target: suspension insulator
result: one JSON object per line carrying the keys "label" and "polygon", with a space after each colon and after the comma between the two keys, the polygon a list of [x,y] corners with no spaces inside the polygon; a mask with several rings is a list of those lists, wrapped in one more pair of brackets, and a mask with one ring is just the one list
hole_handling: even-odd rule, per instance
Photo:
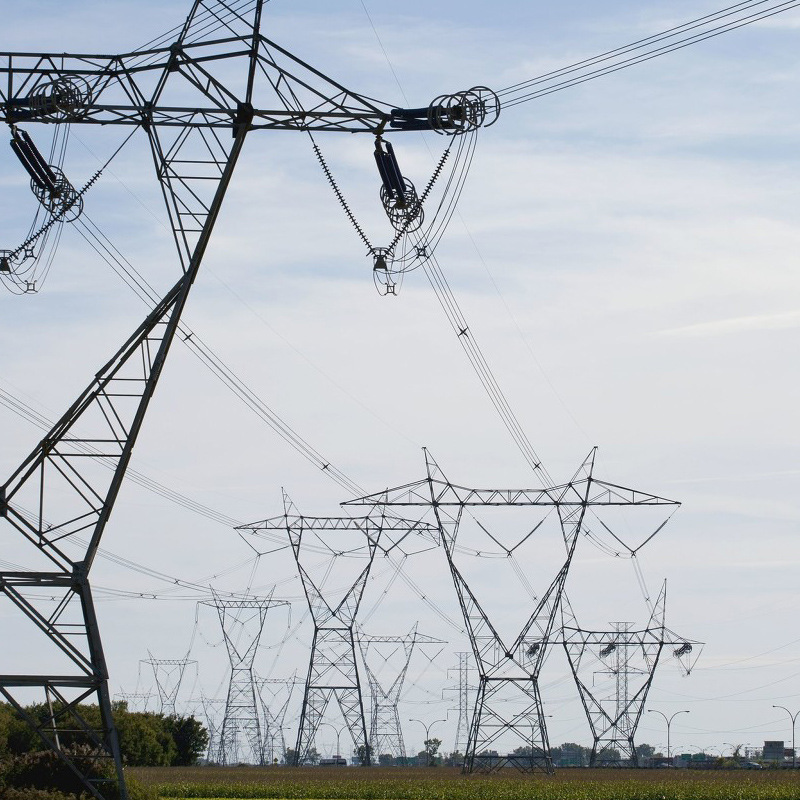
{"label": "suspension insulator", "polygon": [[399,167],[393,147],[390,142],[384,142],[380,137],[376,137],[374,156],[383,185],[384,189],[391,194],[402,196],[405,190],[405,186],[404,179]]}
{"label": "suspension insulator", "polygon": [[18,159],[30,176],[33,185],[35,184],[41,192],[52,192],[55,188],[57,179],[55,174],[36,147],[33,141],[27,132],[13,127],[12,132],[11,146]]}
{"label": "suspension insulator", "polygon": [[376,287],[381,295],[397,295],[398,289],[398,285],[394,277],[392,252],[387,248],[376,248],[372,249],[371,253],[373,258],[373,279]]}
{"label": "suspension insulator", "polygon": [[87,114],[92,100],[92,92],[88,82],[79,76],[70,75],[60,77],[54,80],[37,86],[28,97],[28,103],[32,117],[60,121],[68,121],[82,118]]}
{"label": "suspension insulator", "polygon": [[28,133],[14,126],[12,130],[11,147],[30,177],[32,191],[42,205],[55,216],[60,216],[66,221],[72,221],[80,215],[83,209],[83,200],[81,196],[68,180],[60,169],[47,163]]}

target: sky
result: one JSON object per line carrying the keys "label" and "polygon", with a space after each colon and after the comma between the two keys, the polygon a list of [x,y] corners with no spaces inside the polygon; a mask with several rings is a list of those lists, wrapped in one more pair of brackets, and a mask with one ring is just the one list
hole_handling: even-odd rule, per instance
{"label": "sky", "polygon": [[[520,423],[554,478],[567,481],[595,445],[597,477],[680,501],[681,509],[638,557],[648,590],[642,592],[631,564],[582,542],[567,586],[574,610],[584,627],[600,630],[613,621],[648,621],[646,598],[668,580],[667,626],[707,645],[689,678],[667,657],[655,676],[647,707],[668,713],[689,710],[672,725],[674,749],[791,739],[787,715],[772,704],[797,708],[800,642],[794,630],[795,576],[800,562],[796,410],[800,388],[793,361],[800,323],[797,214],[797,11],[502,112],[497,124],[482,131],[459,208],[436,254],[456,297]],[[367,492],[424,478],[423,446],[456,484],[491,487],[534,486],[538,483],[488,402],[421,271],[407,274],[397,298],[378,295],[363,248],[325,181],[305,136],[258,131],[248,138],[184,320],[280,417]],[[479,84],[500,88],[660,31],[719,6],[675,0],[492,4],[408,1],[396,9],[368,0],[273,2],[266,5],[265,34],[353,90],[397,105],[424,106],[435,96]],[[181,345],[172,350],[133,457],[135,469],[241,523],[281,514],[283,487],[304,514],[334,516],[347,496],[251,413]],[[76,231],[67,225],[55,261],[38,294],[0,296],[1,386],[51,418],[57,418],[145,314],[145,308]],[[105,550],[168,576],[230,592],[270,592],[291,601],[291,616],[277,609],[265,629],[255,669],[268,678],[305,673],[311,630],[294,562],[286,549],[258,558],[230,527],[192,513],[127,482],[102,543]],[[99,558],[92,572],[113,692],[150,691],[153,681],[140,659],[190,657],[198,662],[182,693],[184,706],[224,694],[227,661],[213,609],[195,603],[208,597]],[[447,643],[413,659],[400,718],[445,719],[436,729],[448,748],[456,729],[451,669],[468,647],[442,551],[408,559],[404,571],[443,612],[440,617],[380,558],[365,592],[362,622],[370,635],[397,635],[412,627]],[[187,2],[6,2],[5,51],[126,51],[183,21]],[[85,214],[152,283],[165,291],[180,274],[144,138],[133,137],[86,198]],[[380,206],[370,137],[319,135],[316,139],[353,210],[376,242],[391,236]],[[541,678],[551,741],[591,742],[564,655],[555,649]],[[18,163],[8,147],[0,149],[0,247],[13,247],[24,237],[36,207]],[[526,608],[525,586],[515,581],[495,559],[469,564],[475,587],[510,625]],[[66,166],[76,184],[87,179],[122,141],[121,131],[73,126]],[[447,143],[433,132],[393,138],[404,173],[423,186]],[[38,430],[0,406],[1,466],[9,475],[37,442]],[[662,718],[644,713],[637,740],[665,746]],[[11,640],[29,635],[3,607],[0,620]],[[541,548],[519,555],[523,571],[539,574]],[[421,745],[421,727],[407,722],[408,749]],[[320,732],[321,749],[334,746],[331,727]],[[119,591],[160,595],[157,600],[120,597]],[[45,149],[50,131],[31,130]]]}

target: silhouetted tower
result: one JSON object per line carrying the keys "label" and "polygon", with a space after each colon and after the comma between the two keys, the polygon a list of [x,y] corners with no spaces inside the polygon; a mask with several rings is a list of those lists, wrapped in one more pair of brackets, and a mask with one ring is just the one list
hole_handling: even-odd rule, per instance
{"label": "silhouetted tower", "polygon": [[[491,771],[510,765],[522,771],[542,770],[548,772],[553,769],[539,684],[539,676],[547,648],[551,642],[564,585],[588,508],[593,508],[595,515],[602,506],[677,506],[675,502],[601,481],[593,477],[595,450],[593,450],[567,484],[536,489],[474,489],[451,483],[426,450],[427,479],[347,502],[343,505],[370,504],[380,508],[407,507],[429,507],[434,516],[470,640],[479,675],[478,691],[465,756],[465,771]],[[505,641],[498,632],[498,620],[491,621],[456,563],[459,556],[456,541],[466,513],[472,519],[478,508],[488,509],[519,507],[555,509],[566,553],[546,589],[538,595],[532,613],[513,640]],[[476,520],[475,533],[503,549],[508,560],[512,560],[515,551],[534,536],[546,518],[529,524],[523,536],[509,546],[502,544],[497,531],[492,532],[485,522]],[[509,733],[519,740],[529,755],[503,756],[492,752]]]}
{"label": "silhouetted tower", "polygon": [[[259,715],[259,707],[253,670],[254,659],[262,634],[268,611],[275,606],[287,606],[288,602],[269,598],[250,598],[243,600],[221,599],[217,597],[205,604],[216,608],[230,661],[231,673],[223,721],[219,733],[216,761],[224,766],[243,762],[263,764],[264,752]],[[250,748],[245,758],[244,747]]]}
{"label": "silhouetted tower", "polygon": [[[295,752],[295,765],[306,763],[318,729],[331,699],[335,699],[362,765],[369,765],[370,759],[362,693],[355,648],[354,629],[357,614],[376,551],[382,534],[396,534],[404,538],[411,533],[432,535],[433,529],[429,524],[387,517],[376,511],[365,517],[311,517],[298,514],[288,495],[284,494],[284,515],[243,526],[237,529],[258,536],[260,531],[283,530],[287,533],[314,624],[314,632]],[[303,541],[305,533],[311,533],[324,543],[331,554],[330,570],[347,555],[351,562],[358,557],[363,566],[349,582],[345,593],[332,598],[320,579],[314,579],[304,565]]]}
{"label": "silhouetted tower", "polygon": [[175,715],[177,700],[186,669],[190,665],[197,665],[196,661],[187,658],[179,659],[156,659],[148,652],[150,658],[141,662],[149,665],[152,669],[160,703],[159,712],[165,715]]}
{"label": "silhouetted tower", "polygon": [[[44,236],[51,225],[78,218],[83,197],[54,165],[49,165],[25,129],[29,125],[121,126],[121,130],[141,128],[148,141],[155,174],[166,203],[170,231],[177,247],[180,277],[172,288],[147,293],[153,309],[109,361],[94,373],[87,388],[0,487],[0,531],[22,547],[15,568],[0,572],[0,593],[27,624],[43,637],[44,654],[34,636],[18,636],[13,654],[6,649],[0,668],[0,695],[27,721],[42,747],[54,752],[93,798],[128,797],[108,688],[108,674],[90,587],[89,574],[190,291],[194,284],[248,132],[260,129],[302,133],[330,131],[379,135],[391,127],[397,133],[425,129],[455,135],[489,123],[481,90],[435,101],[430,108],[405,110],[355,94],[261,35],[263,1],[192,0],[185,23],[138,49],[115,55],[108,46],[99,54],[0,52],[0,119],[11,126],[15,150],[49,221],[33,236]],[[0,255],[0,277],[22,287],[28,256],[38,245],[32,239]],[[59,729],[86,745],[92,755],[79,761],[60,744]],[[33,699],[54,710],[42,718],[24,714],[23,707]],[[92,773],[107,776],[106,761],[113,762],[115,778],[92,778]],[[81,709],[95,703],[100,711],[89,720]]]}
{"label": "silhouetted tower", "polygon": [[147,712],[149,701],[155,696],[151,693],[135,692],[128,692],[121,690],[115,694],[115,698],[126,703],[127,709],[132,712]]}
{"label": "silhouetted tower", "polygon": [[[406,759],[406,753],[398,709],[399,699],[414,650],[416,645],[445,644],[441,640],[418,633],[416,623],[407,636],[377,636],[359,635],[358,639],[370,688],[371,705],[369,742],[373,759],[389,754],[395,759]],[[388,679],[380,675],[393,662],[396,667]],[[382,662],[379,668],[370,664],[370,652],[373,660]]]}
{"label": "silhouetted tower", "polygon": [[[684,672],[689,673],[699,654],[693,655],[697,643],[678,636],[665,627],[666,581],[664,583],[645,629],[635,630],[631,622],[611,622],[612,630],[590,631],[579,627],[569,602],[564,598],[562,609],[564,646],[593,736],[590,766],[639,766],[634,738],[664,647],[669,647]],[[597,676],[605,676],[611,680],[598,683]]]}

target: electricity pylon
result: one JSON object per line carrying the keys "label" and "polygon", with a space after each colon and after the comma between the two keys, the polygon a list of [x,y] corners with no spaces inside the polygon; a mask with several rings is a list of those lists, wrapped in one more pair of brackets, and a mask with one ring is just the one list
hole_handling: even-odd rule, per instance
{"label": "electricity pylon", "polygon": [[[261,34],[263,0],[243,5],[235,0],[193,0],[187,20],[178,30],[141,49],[117,55],[0,52],[0,117],[14,129],[34,123],[140,127],[148,138],[157,180],[162,190],[183,273],[47,435],[0,489],[0,520],[5,533],[28,544],[30,558],[21,569],[0,571],[0,591],[44,637],[41,651],[28,636],[18,637],[14,653],[24,665],[36,664],[41,672],[1,670],[0,693],[34,729],[44,747],[55,752],[98,800],[118,790],[121,800],[128,800],[108,689],[108,674],[88,576],[128,466],[135,443],[248,133],[258,129],[368,133],[429,129],[455,134],[482,125],[479,95],[421,110],[393,109],[348,90]],[[18,137],[25,145],[18,155],[38,187],[37,196],[45,208],[59,208],[59,198],[78,196],[63,177],[43,183],[40,176],[53,173],[29,137]],[[60,747],[59,729],[83,730],[97,766],[111,760],[115,779],[99,777]],[[28,714],[22,706],[33,696],[50,709],[43,720]],[[99,705],[99,724],[91,723],[79,705],[92,701]],[[3,253],[1,270],[14,271],[15,251]]]}
{"label": "electricity pylon", "polygon": [[[539,676],[548,646],[552,641],[564,585],[580,534],[586,528],[585,515],[590,508],[595,513],[604,506],[678,506],[676,502],[598,480],[593,476],[595,453],[594,448],[569,482],[561,485],[534,489],[479,489],[463,487],[450,482],[430,455],[425,451],[427,477],[423,480],[347,502],[343,505],[372,505],[382,509],[398,507],[428,507],[434,515],[471,644],[479,675],[478,691],[469,734],[464,767],[465,771],[493,771],[509,765],[526,772],[539,770],[551,773],[553,769],[539,684]],[[498,632],[498,620],[491,621],[456,563],[458,533],[466,510],[476,508],[506,508],[519,507],[555,509],[566,551],[564,559],[549,585],[539,597],[530,615],[513,641],[505,641]],[[501,755],[492,749],[508,733],[522,743],[528,755]],[[513,547],[505,550],[507,557],[538,530],[539,522]],[[487,528],[479,523],[481,531],[497,544],[501,543]]]}
{"label": "electricity pylon", "polygon": [[215,596],[215,600],[203,603],[216,609],[230,661],[231,673],[223,721],[219,734],[216,761],[222,765],[234,765],[243,760],[241,746],[243,737],[250,751],[250,763],[264,764],[264,752],[253,664],[268,612],[272,607],[289,605],[286,601],[269,598],[249,598],[242,600],[221,599]]}
{"label": "electricity pylon", "polygon": [[[272,678],[268,679],[256,678],[255,682],[263,713],[264,727],[262,739],[263,743],[263,763],[272,764],[285,757],[286,751],[286,744],[284,732],[285,717],[297,682],[297,676],[296,672],[288,679]],[[286,689],[286,696],[279,702],[278,695]]]}
{"label": "electricity pylon", "polygon": [[147,712],[147,707],[154,694],[147,692],[128,692],[121,690],[114,695],[115,699],[118,699],[126,704],[127,709],[132,712],[139,712],[143,713]]}
{"label": "electricity pylon", "polygon": [[[630,622],[611,623],[612,630],[592,631],[579,628],[570,604],[565,597],[562,605],[563,643],[573,675],[593,736],[593,745],[589,766],[639,766],[634,738],[664,647],[673,647],[673,655],[687,675],[691,668],[688,660],[698,643],[681,638],[665,627],[666,580],[653,607],[648,624],[644,629],[635,630]],[[596,675],[611,677],[611,686],[596,683]]]}
{"label": "electricity pylon", "polygon": [[[284,515],[242,526],[237,530],[249,532],[256,536],[262,531],[284,530],[288,536],[314,625],[314,631],[294,759],[296,765],[306,764],[317,733],[331,699],[335,698],[362,765],[370,764],[370,752],[355,645],[354,630],[358,610],[382,534],[396,534],[401,541],[413,533],[431,537],[434,530],[429,524],[389,517],[378,512],[362,517],[308,517],[300,514],[284,492]],[[350,533],[348,555],[352,558],[359,557],[366,562],[342,596],[335,598],[325,597],[326,589],[322,581],[314,579],[304,566],[303,537],[308,532],[320,538],[332,554],[331,568],[335,560],[344,556],[334,537]],[[333,540],[332,544],[324,541],[321,534]]]}
{"label": "electricity pylon", "polygon": [[[394,759],[406,759],[406,753],[398,709],[398,704],[414,649],[417,645],[446,644],[443,640],[417,633],[417,623],[406,636],[373,636],[360,634],[358,638],[370,690],[370,729],[369,740],[370,750],[374,759],[390,754]],[[396,663],[396,669],[386,678],[381,677],[382,670],[391,662]],[[379,667],[370,664],[370,650],[374,659],[380,658],[384,663]],[[400,658],[393,658],[400,650]],[[384,648],[391,647],[389,652]]]}
{"label": "electricity pylon", "polygon": [[177,698],[187,666],[191,664],[196,665],[196,661],[187,658],[179,659],[156,659],[148,652],[150,658],[142,662],[152,667],[160,704],[160,713],[167,715],[175,715]]}
{"label": "electricity pylon", "polygon": [[[478,688],[470,684],[469,673],[475,670],[470,665],[470,652],[456,652],[459,662],[456,668],[458,676],[458,684],[455,688],[447,687],[442,691],[450,692],[455,691],[458,696],[458,719],[453,749],[454,753],[465,753],[467,748],[470,722],[470,692]],[[448,678],[452,670],[448,668]]]}

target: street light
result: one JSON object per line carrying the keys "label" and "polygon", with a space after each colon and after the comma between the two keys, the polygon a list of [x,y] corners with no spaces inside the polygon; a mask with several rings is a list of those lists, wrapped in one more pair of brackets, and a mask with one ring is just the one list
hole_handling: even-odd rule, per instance
{"label": "street light", "polygon": [[737,759],[737,764],[739,756],[736,755],[738,750],[739,750],[743,747],[747,748],[746,747],[750,746],[750,743],[739,744],[735,745],[732,743],[724,742],[723,744],[732,747],[732,752],[731,757]]}
{"label": "street light", "polygon": [[659,710],[649,709],[648,713],[658,713],[665,719],[667,727],[667,759],[671,762],[670,730],[672,721],[678,714],[691,712],[687,710],[683,710],[675,712],[669,717]]}
{"label": "street light", "polygon": [[792,721],[792,763],[793,769],[796,768],[795,734],[795,723],[798,715],[800,715],[800,711],[799,711],[793,715],[789,709],[783,706],[777,705],[773,705],[772,708],[779,708],[785,710],[789,715]]}
{"label": "street light", "polygon": [[[440,722],[445,722],[448,720],[444,719],[436,720],[427,725],[421,720],[413,718],[409,718],[409,721],[415,721],[424,726],[426,732],[425,736],[425,740],[428,741],[430,740],[430,729],[436,724]],[[426,750],[427,758],[427,766],[430,766],[430,754]]]}
{"label": "street light", "polygon": [[340,744],[340,734],[344,728],[338,729],[330,723],[320,723],[317,728],[325,726],[330,727],[335,731],[337,744],[336,751],[336,757],[339,758],[341,757]]}

